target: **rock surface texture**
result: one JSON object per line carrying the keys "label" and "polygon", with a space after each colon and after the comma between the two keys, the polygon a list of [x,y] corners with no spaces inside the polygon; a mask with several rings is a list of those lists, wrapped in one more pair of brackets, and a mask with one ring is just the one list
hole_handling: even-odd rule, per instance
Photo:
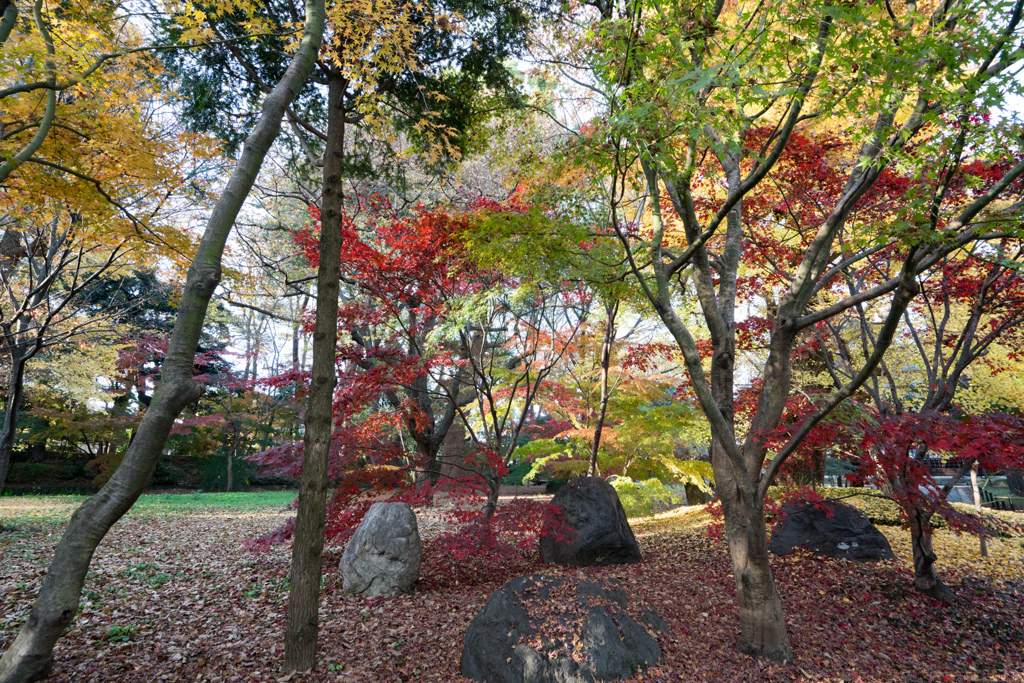
{"label": "rock surface texture", "polygon": [[645,605],[630,597],[615,579],[597,582],[535,574],[514,579],[495,591],[470,624],[465,637],[461,666],[462,676],[489,683],[588,683],[629,677],[659,662],[662,653],[654,634],[670,632],[665,623]]}
{"label": "rock surface texture", "polygon": [[[639,562],[642,558],[640,550],[615,489],[603,479],[595,477],[582,477],[572,480],[558,491],[551,501],[563,517],[557,524],[548,519],[542,530],[540,545],[540,556],[545,562],[581,566],[630,563]],[[569,534],[564,527],[573,530]]]}
{"label": "rock surface texture", "polygon": [[412,586],[418,578],[422,555],[422,546],[414,510],[406,503],[377,502],[372,505],[350,540],[341,559],[340,568],[343,578],[343,590],[348,593],[369,596],[394,596],[412,591]]}
{"label": "rock surface texture", "polygon": [[887,539],[859,510],[838,502],[825,502],[832,513],[831,518],[826,510],[820,509],[813,504],[789,504],[784,507],[785,517],[773,530],[768,547],[771,552],[780,555],[790,554],[795,548],[804,547],[818,555],[860,561],[873,561],[892,558],[893,554]]}

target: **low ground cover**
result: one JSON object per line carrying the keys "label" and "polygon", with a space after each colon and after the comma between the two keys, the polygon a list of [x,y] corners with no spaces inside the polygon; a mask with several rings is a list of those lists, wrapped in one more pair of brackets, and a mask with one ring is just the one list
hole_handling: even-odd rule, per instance
{"label": "low ground cover", "polygon": [[[962,601],[948,609],[911,591],[909,534],[898,527],[882,526],[898,559],[869,566],[819,559],[804,553],[772,560],[786,607],[796,660],[783,666],[734,652],[738,621],[726,547],[705,534],[710,518],[702,509],[684,507],[633,523],[646,559],[640,565],[579,570],[542,565],[529,558],[509,558],[501,565],[470,561],[457,564],[429,548],[444,527],[431,511],[420,511],[427,549],[419,591],[408,597],[369,600],[342,595],[338,568],[342,547],[329,548],[325,560],[320,667],[292,681],[457,681],[462,637],[470,620],[498,585],[519,574],[532,571],[589,577],[616,576],[660,612],[674,632],[662,641],[665,662],[634,681],[842,680],[847,681],[1024,681],[1024,573],[1020,538],[990,539],[990,559],[979,558],[977,540],[936,530],[940,572]],[[288,582],[289,551],[285,546],[255,553],[244,549],[242,541],[277,527],[288,517],[292,493],[194,494],[144,496],[131,515],[118,523],[99,548],[84,590],[81,612],[57,647],[52,681],[265,681],[278,679]],[[0,587],[0,648],[6,648],[24,618],[65,520],[74,509],[74,498],[0,498]]]}

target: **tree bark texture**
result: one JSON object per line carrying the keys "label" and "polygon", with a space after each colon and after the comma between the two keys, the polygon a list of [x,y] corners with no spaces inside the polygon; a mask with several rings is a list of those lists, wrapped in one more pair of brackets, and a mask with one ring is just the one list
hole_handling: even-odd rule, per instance
{"label": "tree bark texture", "polygon": [[493,476],[486,478],[487,491],[487,495],[483,509],[483,516],[484,522],[489,524],[496,510],[499,498],[502,478],[494,471]]}
{"label": "tree bark texture", "polygon": [[319,605],[323,547],[325,536],[328,458],[333,427],[333,396],[337,381],[336,364],[339,284],[341,273],[341,231],[343,215],[342,175],[344,156],[344,112],[341,106],[346,84],[341,73],[333,69],[329,78],[329,105],[327,139],[324,160],[324,181],[319,242],[320,258],[318,265],[316,315],[313,336],[313,354],[310,391],[306,413],[303,462],[292,556],[290,587],[285,638],[285,656],[283,668],[285,672],[309,670],[316,665]]}
{"label": "tree bark texture", "polygon": [[3,492],[10,469],[12,460],[12,454],[16,428],[24,393],[24,371],[28,358],[24,353],[18,353],[17,346],[12,352],[13,360],[9,369],[8,388],[8,397],[2,430],[0,434],[0,493]]}
{"label": "tree bark texture", "polygon": [[948,603],[953,597],[952,593],[944,584],[938,576],[935,570],[934,565],[937,558],[932,547],[932,533],[929,525],[932,516],[931,512],[917,509],[914,515],[909,521],[912,543],[914,570],[914,585],[916,590],[935,599]]}
{"label": "tree bark texture", "polygon": [[220,280],[222,252],[234,221],[255,180],[267,152],[277,136],[286,109],[311,73],[323,34],[325,20],[323,0],[305,0],[306,19],[304,37],[284,76],[264,101],[260,118],[244,145],[238,163],[210,217],[188,274],[162,370],[162,379],[119,468],[99,492],[84,502],[74,513],[56,549],[37,598],[24,625],[0,661],[0,683],[21,683],[42,678],[50,668],[54,643],[76,615],[80,593],[94,551],[112,525],[134,504],[150,479],[175,420],[183,408],[198,399],[203,387],[192,379],[194,357],[210,299]]}
{"label": "tree bark texture", "polygon": [[717,493],[721,501],[726,523],[726,536],[731,558],[740,614],[740,636],[737,647],[741,652],[781,661],[793,659],[787,635],[785,617],[769,560],[764,512],[763,507],[756,502],[753,492],[744,493],[737,485],[731,463],[713,439],[712,446],[712,459]]}

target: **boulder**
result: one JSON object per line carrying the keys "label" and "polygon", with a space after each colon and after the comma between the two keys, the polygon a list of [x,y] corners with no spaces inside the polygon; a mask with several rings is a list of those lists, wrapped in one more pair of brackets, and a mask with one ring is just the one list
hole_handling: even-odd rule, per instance
{"label": "boulder", "polygon": [[422,554],[422,546],[414,510],[406,503],[378,502],[371,506],[347,545],[340,563],[340,568],[343,578],[343,590],[348,593],[369,596],[391,596],[412,592],[412,586],[418,578]]}
{"label": "boulder", "polygon": [[687,501],[687,505],[705,505],[708,501],[706,494],[695,484],[685,484],[685,493]]}
{"label": "boulder", "polygon": [[488,683],[586,683],[629,677],[659,662],[662,653],[654,634],[670,632],[665,623],[645,605],[628,595],[617,580],[590,582],[578,579],[534,574],[512,580],[494,592],[469,626],[465,636],[461,665],[462,676]]}
{"label": "boulder", "polygon": [[821,509],[812,503],[789,504],[784,507],[784,519],[774,526],[768,547],[771,552],[780,555],[790,554],[795,548],[804,547],[818,555],[860,561],[873,561],[892,558],[893,554],[887,539],[859,510],[839,502],[826,501],[826,509]]}
{"label": "boulder", "polygon": [[540,544],[541,559],[546,562],[581,566],[632,563],[642,560],[641,553],[615,489],[603,479],[595,477],[581,477],[572,480],[558,491],[551,501],[561,514],[561,519],[548,518],[542,530]]}

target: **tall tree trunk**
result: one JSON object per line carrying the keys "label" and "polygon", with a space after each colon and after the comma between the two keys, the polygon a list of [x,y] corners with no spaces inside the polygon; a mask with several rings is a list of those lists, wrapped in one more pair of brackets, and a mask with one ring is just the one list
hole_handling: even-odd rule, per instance
{"label": "tall tree trunk", "polygon": [[608,385],[611,348],[614,341],[616,330],[615,320],[620,302],[605,301],[605,308],[606,316],[601,358],[600,383],[600,406],[595,426],[592,449],[588,466],[587,476],[597,476],[598,472],[597,461],[601,437],[606,415],[609,396]]}
{"label": "tall tree trunk", "polygon": [[23,353],[18,353],[19,346],[15,346],[12,350],[12,363],[9,370],[8,385],[8,397],[2,430],[0,434],[0,493],[3,492],[11,466],[13,447],[18,420],[24,393],[24,372],[28,357]]}
{"label": "tall tree trunk", "polygon": [[282,79],[264,101],[261,116],[243,148],[236,167],[212,213],[188,274],[162,370],[162,379],[119,468],[98,493],[84,502],[74,513],[58,545],[33,607],[17,636],[0,661],[0,683],[19,683],[43,678],[51,665],[53,645],[76,614],[81,589],[94,551],[112,525],[133,505],[148,483],[175,420],[181,410],[201,396],[203,386],[192,380],[194,358],[209,302],[220,279],[222,252],[234,221],[255,180],[265,156],[278,133],[286,109],[310,74],[322,39],[325,21],[323,0],[305,0],[306,20],[304,38]]}
{"label": "tall tree trunk", "polygon": [[944,584],[938,576],[934,567],[937,557],[932,548],[932,533],[930,527],[930,521],[933,513],[925,510],[915,509],[914,514],[909,521],[912,542],[914,573],[914,585],[916,590],[935,599],[948,603],[953,597],[952,593]]}
{"label": "tall tree trunk", "polygon": [[[978,484],[978,476],[979,466],[976,460],[971,467],[971,475],[972,493],[975,509],[980,515],[982,512],[982,507],[980,495],[980,490]],[[983,558],[988,556],[986,536],[984,534],[980,534],[980,553]]]}
{"label": "tall tree trunk", "polygon": [[465,449],[466,431],[465,426],[460,419],[455,419],[445,434],[440,456],[441,464],[441,476],[447,478],[461,477],[466,475],[465,465],[466,447]]}
{"label": "tall tree trunk", "polygon": [[726,532],[740,612],[740,637],[737,647],[741,652],[781,661],[792,659],[783,609],[769,561],[765,520],[763,507],[756,503],[754,494],[744,495],[737,485],[729,458],[713,439],[712,446],[712,458],[717,492],[720,498],[727,523]]}
{"label": "tall tree trunk", "polygon": [[309,670],[316,664],[319,605],[323,547],[325,535],[328,459],[333,423],[332,405],[336,379],[337,335],[343,201],[342,176],[344,156],[344,113],[342,106],[346,83],[340,72],[332,68],[329,78],[327,142],[324,157],[324,181],[319,242],[320,252],[317,279],[317,297],[310,390],[306,412],[303,462],[292,556],[290,587],[285,639],[284,672]]}
{"label": "tall tree trunk", "polygon": [[234,481],[233,462],[240,440],[240,431],[239,426],[236,421],[232,421],[233,433],[231,445],[228,455],[226,477],[226,492],[233,492]]}

